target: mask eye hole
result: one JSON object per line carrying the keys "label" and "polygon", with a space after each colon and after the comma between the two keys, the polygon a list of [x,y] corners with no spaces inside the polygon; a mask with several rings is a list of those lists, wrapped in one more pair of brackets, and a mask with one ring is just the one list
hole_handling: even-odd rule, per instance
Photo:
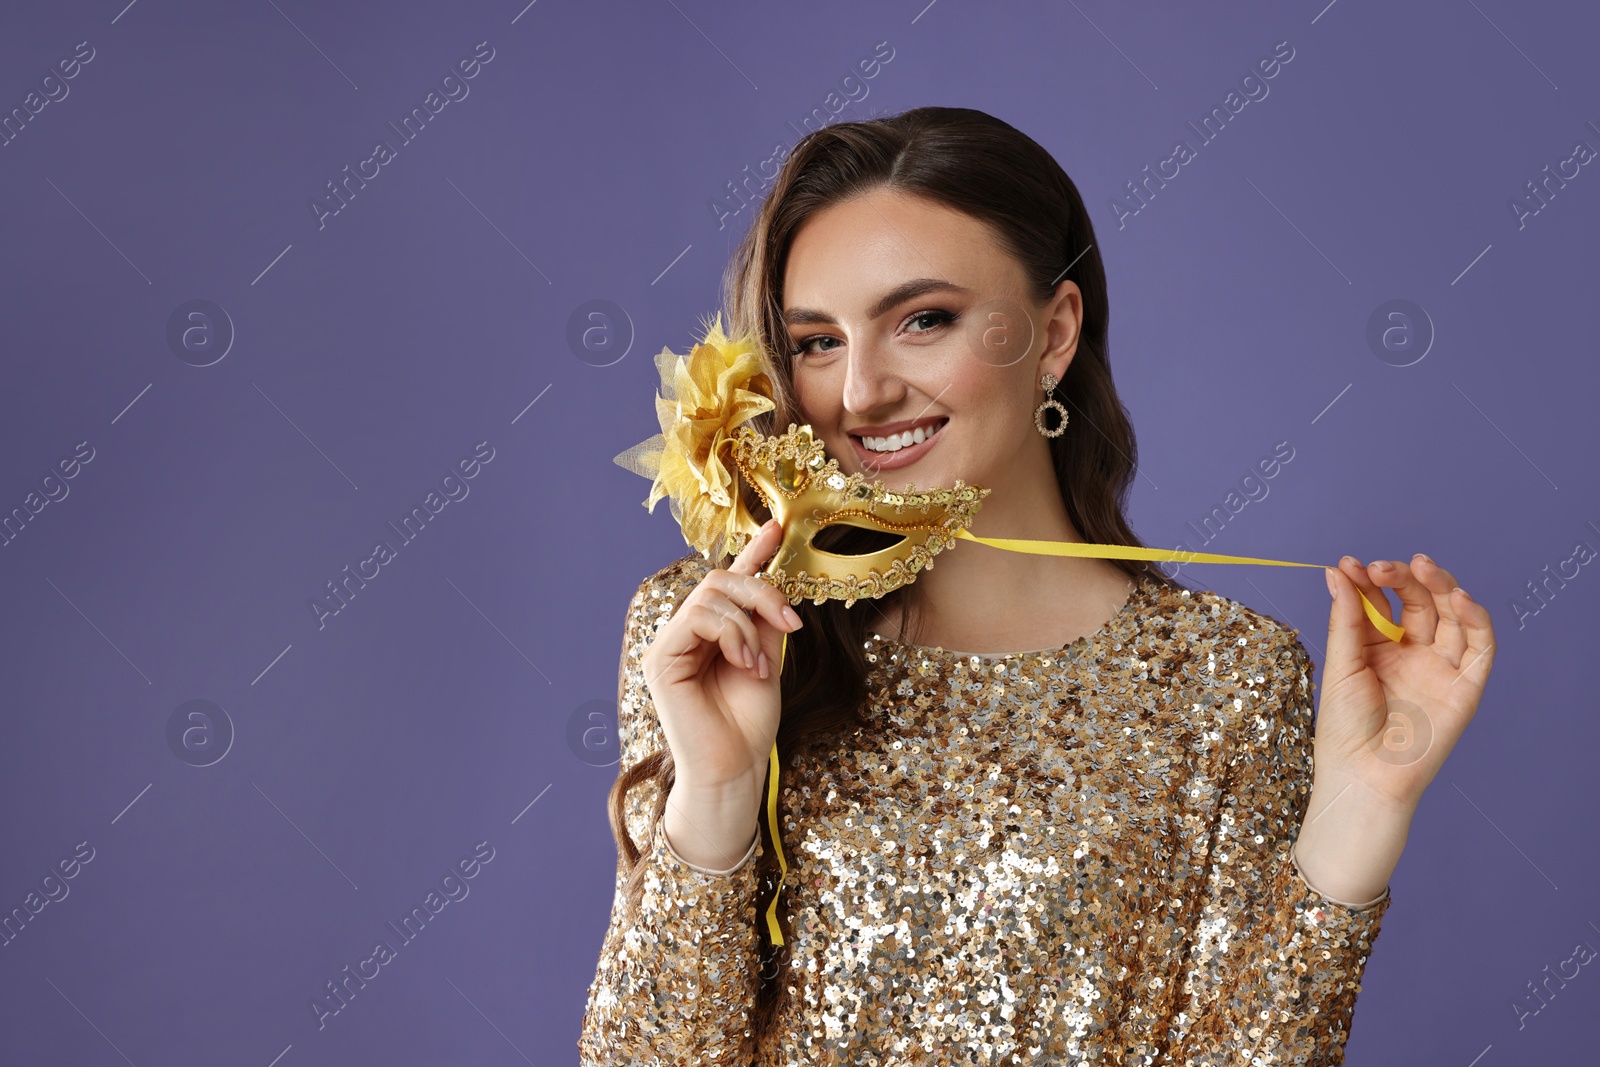
{"label": "mask eye hole", "polygon": [[864,527],[859,527],[842,522],[822,528],[811,541],[815,548],[840,556],[862,556],[893,548],[907,539],[905,535]]}

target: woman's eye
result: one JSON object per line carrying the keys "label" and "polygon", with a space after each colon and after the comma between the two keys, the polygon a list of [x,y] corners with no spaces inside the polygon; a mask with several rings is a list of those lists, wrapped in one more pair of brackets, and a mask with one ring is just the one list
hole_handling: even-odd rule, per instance
{"label": "woman's eye", "polygon": [[956,317],[953,313],[941,310],[930,310],[917,313],[909,319],[907,323],[932,322],[926,328],[912,331],[918,333],[927,332],[955,321]]}
{"label": "woman's eye", "polygon": [[[909,330],[913,333],[928,333],[955,322],[959,316],[954,313],[936,309],[917,313],[906,319],[907,325],[922,324],[922,328]],[[839,339],[828,335],[817,335],[796,343],[790,354],[795,357],[823,354],[842,343]],[[821,349],[811,347],[824,342],[834,342]]]}
{"label": "woman's eye", "polygon": [[826,335],[817,335],[800,342],[796,346],[791,352],[792,356],[820,354],[820,352],[809,347],[818,342],[838,340]]}

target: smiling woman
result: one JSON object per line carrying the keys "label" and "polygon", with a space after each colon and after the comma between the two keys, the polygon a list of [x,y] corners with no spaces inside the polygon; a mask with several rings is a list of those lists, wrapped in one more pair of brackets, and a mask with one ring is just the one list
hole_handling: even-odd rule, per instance
{"label": "smiling woman", "polygon": [[[582,1063],[897,1064],[939,1062],[1339,1064],[1360,980],[1390,898],[1387,886],[1416,800],[1444,753],[1370,753],[1384,731],[1383,690],[1430,702],[1444,752],[1470,716],[1488,669],[1464,660],[1493,646],[1487,617],[1433,561],[1333,571],[1328,673],[1342,699],[1318,717],[1317,793],[1312,793],[1312,664],[1295,630],[1222,595],[1189,589],[1143,561],[963,549],[878,599],[789,603],[757,573],[780,543],[770,522],[728,561],[691,554],[644,579],[628,608],[618,682],[619,773],[609,803],[618,856],[613,906],[579,1041]],[[877,475],[888,492],[968,483],[990,488],[971,531],[1000,537],[1142,547],[1122,513],[1138,450],[1109,369],[1105,273],[1078,189],[1044,148],[1003,121],[970,109],[933,107],[823,128],[797,144],[728,270],[730,335],[756,339],[772,405],[748,421],[761,435],[808,423],[845,474]],[[1407,609],[1403,650],[1373,629],[1354,591],[1390,609],[1375,581],[1397,588]],[[884,534],[843,524],[823,528],[815,543],[842,555],[875,550]],[[739,484],[750,516],[769,514],[753,487]],[[1073,416],[1050,427],[1037,414],[1054,403]],[[775,743],[784,777],[767,773]]]}
{"label": "smiling woman", "polygon": [[[798,175],[786,207],[775,189],[772,227],[791,234],[781,261],[781,324],[766,324],[765,347],[781,354],[773,426],[807,422],[845,471],[881,476],[889,488],[950,485],[958,478],[993,489],[973,525],[973,533],[1046,540],[1136,544],[1115,500],[1132,471],[1133,433],[1112,386],[1106,351],[1103,277],[1087,216],[1074,197],[1029,208],[1027,198],[1050,187],[1040,159],[1014,143],[992,145],[1013,176],[1006,182],[982,167],[935,161],[957,151],[958,125],[924,120],[919,145],[907,145],[896,181],[856,182],[802,209],[826,171],[819,160]],[[992,553],[953,553],[896,602],[878,604],[887,617],[913,606],[921,618],[920,639],[957,648],[1036,648],[1091,632],[1126,598],[1129,582],[1144,567],[1096,559],[1061,560],[1042,568],[1036,559]],[[1033,418],[1048,375],[1104,435],[1042,437]],[[830,129],[842,145],[855,135],[837,126]]]}

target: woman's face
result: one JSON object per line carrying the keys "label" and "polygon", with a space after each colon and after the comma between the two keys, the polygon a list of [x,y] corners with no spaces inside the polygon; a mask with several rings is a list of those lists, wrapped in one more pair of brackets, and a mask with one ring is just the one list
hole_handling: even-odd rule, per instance
{"label": "woman's face", "polygon": [[816,213],[795,235],[783,280],[783,308],[791,342],[793,378],[803,416],[845,473],[860,471],[894,489],[948,487],[957,479],[995,489],[1050,477],[1047,440],[1035,430],[1033,411],[1043,398],[1039,378],[1047,370],[1062,378],[1077,344],[1082,302],[1075,283],[1065,281],[1042,309],[1030,299],[1022,267],[984,222],[930,200],[880,189]]}

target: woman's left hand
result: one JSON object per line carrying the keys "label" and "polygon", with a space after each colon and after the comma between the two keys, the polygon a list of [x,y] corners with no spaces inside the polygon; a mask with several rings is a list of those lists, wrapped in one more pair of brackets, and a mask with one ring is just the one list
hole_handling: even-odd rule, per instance
{"label": "woman's left hand", "polygon": [[[1359,782],[1401,811],[1413,811],[1476,712],[1490,671],[1496,642],[1488,611],[1459,588],[1451,574],[1420,553],[1409,562],[1375,561],[1366,567],[1349,555],[1326,574],[1335,591],[1316,731],[1316,778],[1332,782]],[[1380,587],[1394,589],[1402,605],[1398,623],[1405,631],[1400,642],[1391,641],[1371,623],[1356,590],[1364,594],[1385,618],[1392,619],[1391,604]]]}

